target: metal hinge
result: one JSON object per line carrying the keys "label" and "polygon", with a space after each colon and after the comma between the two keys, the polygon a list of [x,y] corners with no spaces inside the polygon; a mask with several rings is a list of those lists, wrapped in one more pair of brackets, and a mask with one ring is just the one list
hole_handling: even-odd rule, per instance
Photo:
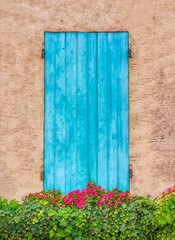
{"label": "metal hinge", "polygon": [[44,180],[44,171],[42,171],[41,174],[41,180]]}
{"label": "metal hinge", "polygon": [[129,169],[129,177],[132,178],[132,171],[133,170]]}
{"label": "metal hinge", "polygon": [[42,49],[41,56],[41,58],[45,58],[45,51],[46,50]]}
{"label": "metal hinge", "polygon": [[128,52],[128,57],[131,58],[131,49],[129,49]]}

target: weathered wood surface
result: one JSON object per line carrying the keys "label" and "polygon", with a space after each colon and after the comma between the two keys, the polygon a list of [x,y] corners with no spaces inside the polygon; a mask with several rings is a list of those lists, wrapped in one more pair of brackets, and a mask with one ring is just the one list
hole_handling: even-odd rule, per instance
{"label": "weathered wood surface", "polygon": [[44,169],[45,173],[44,184],[44,189],[51,189],[53,188],[60,189],[64,194],[76,188],[82,189],[89,180],[93,180],[105,188],[110,189],[117,186],[123,190],[129,190],[129,160],[128,125],[128,32],[104,33],[45,33],[45,34],[45,150]]}

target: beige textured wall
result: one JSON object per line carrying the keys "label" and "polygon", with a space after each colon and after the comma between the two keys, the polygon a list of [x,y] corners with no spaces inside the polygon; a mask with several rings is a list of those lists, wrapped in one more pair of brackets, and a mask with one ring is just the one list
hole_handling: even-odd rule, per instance
{"label": "beige textured wall", "polygon": [[0,11],[0,138],[0,196],[19,199],[27,193],[41,190],[43,184],[39,177],[43,167],[43,145],[44,111],[44,61],[41,57],[42,44],[44,40],[44,31],[129,31],[130,39],[130,46],[132,50],[132,59],[130,59],[129,76],[129,103],[130,131],[130,162],[133,172],[133,177],[131,181],[131,191],[136,194],[147,194],[154,195],[159,193],[175,183],[175,64],[175,0],[169,0],[61,0],[34,0],[1,0]]}

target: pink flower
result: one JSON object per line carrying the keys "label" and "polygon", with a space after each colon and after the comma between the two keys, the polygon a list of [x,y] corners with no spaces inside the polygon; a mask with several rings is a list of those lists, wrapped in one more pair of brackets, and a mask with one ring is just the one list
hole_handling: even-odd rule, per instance
{"label": "pink flower", "polygon": [[55,192],[55,189],[53,189],[53,192]]}
{"label": "pink flower", "polygon": [[103,195],[102,198],[107,199],[108,197],[108,195]]}
{"label": "pink flower", "polygon": [[53,198],[53,201],[55,201],[55,198]]}
{"label": "pink flower", "polygon": [[171,188],[168,188],[167,191],[168,192],[170,193],[172,191]]}
{"label": "pink flower", "polygon": [[94,192],[94,196],[98,195],[97,194],[97,192]]}
{"label": "pink flower", "polygon": [[116,201],[116,205],[120,204],[119,203],[119,201]]}
{"label": "pink flower", "polygon": [[109,192],[108,195],[109,198],[112,198],[114,196],[113,192]]}
{"label": "pink flower", "polygon": [[100,206],[104,203],[103,202],[102,200],[98,200],[97,203],[98,206]]}
{"label": "pink flower", "polygon": [[68,192],[68,196],[71,197],[72,195],[71,191],[69,194]]}
{"label": "pink flower", "polygon": [[89,193],[89,196],[92,197],[94,195],[91,193]]}

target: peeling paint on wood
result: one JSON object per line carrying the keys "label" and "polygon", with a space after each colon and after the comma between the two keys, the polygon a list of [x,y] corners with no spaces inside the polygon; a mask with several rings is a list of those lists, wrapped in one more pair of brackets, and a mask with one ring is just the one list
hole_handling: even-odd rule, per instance
{"label": "peeling paint on wood", "polygon": [[45,32],[45,148],[44,171],[45,172],[44,185],[44,189],[60,189],[64,194],[75,189],[82,189],[90,179],[108,189],[118,187],[123,190],[129,190],[129,160],[128,95],[128,32],[104,33],[53,33]]}

